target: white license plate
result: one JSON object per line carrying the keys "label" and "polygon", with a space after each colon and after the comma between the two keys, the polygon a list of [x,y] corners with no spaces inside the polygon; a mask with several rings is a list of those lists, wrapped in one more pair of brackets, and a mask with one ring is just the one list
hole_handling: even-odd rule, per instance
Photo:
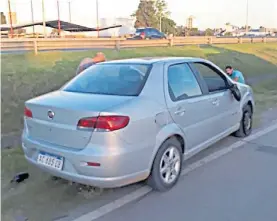
{"label": "white license plate", "polygon": [[63,157],[58,156],[51,154],[43,152],[39,152],[37,160],[38,163],[58,170],[62,170],[63,164]]}

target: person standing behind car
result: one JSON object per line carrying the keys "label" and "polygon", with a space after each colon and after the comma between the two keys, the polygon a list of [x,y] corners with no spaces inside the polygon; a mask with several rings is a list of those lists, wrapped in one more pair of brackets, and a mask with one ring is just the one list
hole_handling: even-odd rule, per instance
{"label": "person standing behind car", "polygon": [[79,74],[86,69],[91,66],[97,63],[103,62],[106,61],[106,57],[105,57],[104,53],[100,52],[97,52],[96,56],[92,58],[84,58],[80,63],[77,69],[76,74],[77,75]]}
{"label": "person standing behind car", "polygon": [[240,71],[236,70],[234,70],[232,66],[226,66],[226,69],[225,67],[226,72],[232,79],[233,80],[237,82],[245,84],[245,80],[243,75]]}

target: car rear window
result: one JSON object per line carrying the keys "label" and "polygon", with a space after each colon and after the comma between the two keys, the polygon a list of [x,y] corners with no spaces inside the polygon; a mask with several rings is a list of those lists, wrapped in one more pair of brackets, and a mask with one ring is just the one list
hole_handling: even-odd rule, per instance
{"label": "car rear window", "polygon": [[146,81],[152,65],[146,64],[109,64],[100,64],[94,65],[84,71],[64,86],[62,90],[70,92],[82,93],[99,94],[109,95],[130,96],[138,96],[140,93]]}

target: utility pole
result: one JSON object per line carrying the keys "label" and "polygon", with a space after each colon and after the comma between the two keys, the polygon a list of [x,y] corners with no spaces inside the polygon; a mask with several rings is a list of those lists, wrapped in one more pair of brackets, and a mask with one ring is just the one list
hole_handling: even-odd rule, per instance
{"label": "utility pole", "polygon": [[68,1],[68,5],[69,13],[69,22],[71,22],[71,3],[72,2]]}
{"label": "utility pole", "polygon": [[98,0],[96,0],[96,15],[97,23],[97,27],[98,39],[99,37],[99,11],[98,4]]}
{"label": "utility pole", "polygon": [[45,15],[45,11],[44,0],[42,0],[42,8],[43,22],[44,36],[44,38],[48,37],[46,35],[46,30]]}
{"label": "utility pole", "polygon": [[60,18],[59,5],[59,0],[57,0],[57,5],[58,19],[58,35],[60,36],[61,29]]}
{"label": "utility pole", "polygon": [[12,18],[11,9],[10,0],[8,0],[9,15],[10,21],[10,30],[11,36],[13,39],[13,31],[12,22]]}
{"label": "utility pole", "polygon": [[248,19],[248,15],[249,11],[248,13],[249,9],[249,0],[247,0],[246,14],[246,33],[250,32],[249,31]]}
{"label": "utility pole", "polygon": [[159,29],[161,33],[162,30],[162,15],[160,13],[159,24]]}
{"label": "utility pole", "polygon": [[[31,11],[32,23],[34,23],[34,19],[33,6],[33,2],[34,1],[30,0],[31,6]],[[35,35],[35,28],[33,24],[33,38]]]}

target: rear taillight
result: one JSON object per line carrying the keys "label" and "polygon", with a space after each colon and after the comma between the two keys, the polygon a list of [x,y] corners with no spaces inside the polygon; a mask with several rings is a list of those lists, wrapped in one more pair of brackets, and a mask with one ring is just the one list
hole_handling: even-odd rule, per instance
{"label": "rear taillight", "polygon": [[98,117],[84,118],[78,121],[78,128],[93,129],[98,129],[106,131],[112,131],[121,129],[127,126],[129,122],[129,117],[125,116],[100,116]]}
{"label": "rear taillight", "polygon": [[25,106],[24,112],[24,116],[30,118],[34,117],[33,116],[32,111],[26,107]]}
{"label": "rear taillight", "polygon": [[141,38],[145,38],[145,33],[143,32],[140,34]]}
{"label": "rear taillight", "polygon": [[83,128],[95,128],[95,126],[97,119],[96,117],[92,117],[90,118],[84,118],[80,120],[79,119],[78,126],[78,127]]}

